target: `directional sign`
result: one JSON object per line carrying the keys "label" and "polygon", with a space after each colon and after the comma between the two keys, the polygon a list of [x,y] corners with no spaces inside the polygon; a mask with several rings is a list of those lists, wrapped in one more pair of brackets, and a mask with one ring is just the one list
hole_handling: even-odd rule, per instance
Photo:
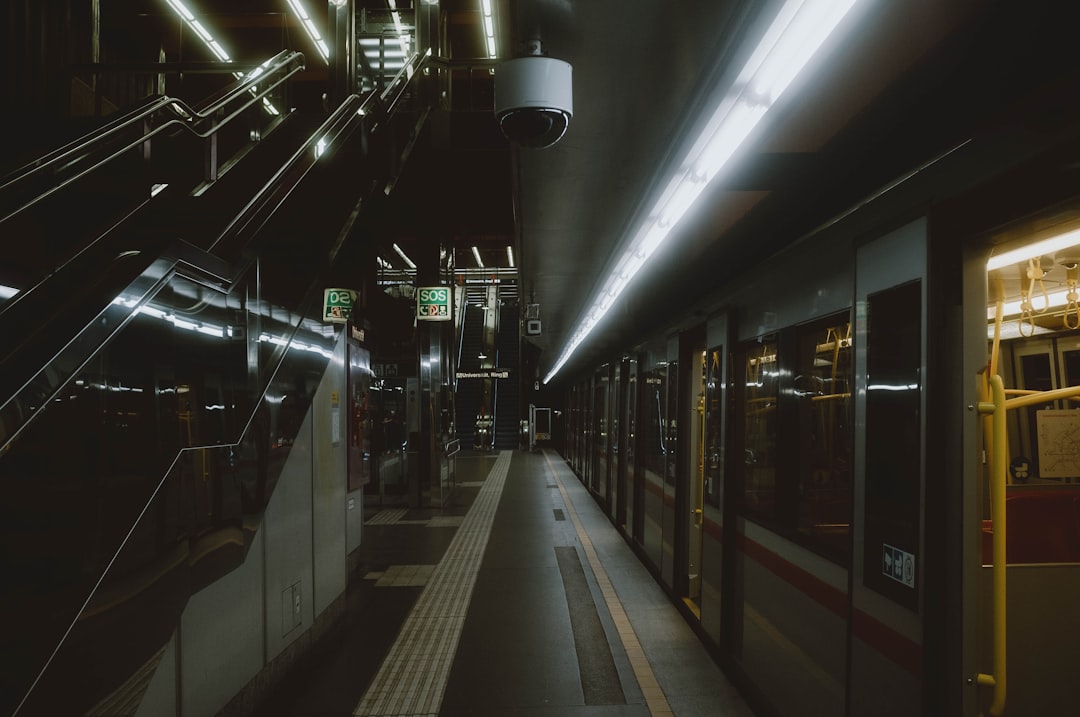
{"label": "directional sign", "polygon": [[351,314],[357,295],[355,291],[341,288],[326,288],[324,292],[324,321],[331,322],[347,322]]}
{"label": "directional sign", "polygon": [[420,287],[416,291],[417,301],[417,319],[422,320],[447,321],[451,319],[450,304],[450,287],[444,286]]}

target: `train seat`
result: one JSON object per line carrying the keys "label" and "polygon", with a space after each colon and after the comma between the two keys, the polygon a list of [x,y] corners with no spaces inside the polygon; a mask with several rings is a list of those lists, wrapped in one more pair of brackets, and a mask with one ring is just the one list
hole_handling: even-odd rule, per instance
{"label": "train seat", "polygon": [[[1007,558],[1009,564],[1080,562],[1080,497],[1073,491],[1026,491],[1011,494],[1007,497],[1006,506],[1008,519]],[[982,530],[983,565],[992,563],[992,520],[984,520]]]}

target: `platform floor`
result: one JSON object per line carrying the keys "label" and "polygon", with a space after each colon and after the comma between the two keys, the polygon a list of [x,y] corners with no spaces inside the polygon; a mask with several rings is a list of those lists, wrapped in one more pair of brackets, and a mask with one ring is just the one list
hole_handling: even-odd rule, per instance
{"label": "platform floor", "polygon": [[303,668],[285,680],[262,717],[325,717],[343,715],[441,715],[445,717],[524,715],[535,717],[659,715],[745,717],[753,714],[673,605],[564,462],[553,452],[506,451],[492,454],[458,454],[458,490],[453,504],[441,509],[373,508],[366,512],[360,563],[349,581],[346,623],[319,646]]}

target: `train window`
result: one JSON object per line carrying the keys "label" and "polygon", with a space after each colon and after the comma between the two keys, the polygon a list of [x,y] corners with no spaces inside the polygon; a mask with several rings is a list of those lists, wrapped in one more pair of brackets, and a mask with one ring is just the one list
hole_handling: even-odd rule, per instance
{"label": "train window", "polygon": [[864,579],[867,586],[912,609],[918,609],[918,595],[913,578],[901,568],[895,575],[883,574],[883,556],[891,563],[897,563],[897,554],[913,565],[919,551],[921,483],[921,283],[916,281],[869,295],[867,303],[867,359],[865,481]]}
{"label": "train window", "polygon": [[796,404],[798,453],[798,492],[797,511],[799,532],[811,537],[832,555],[846,557],[849,553],[850,520],[852,507],[852,356],[850,328],[847,313],[826,320],[799,327],[796,343],[797,353],[794,366],[793,399]]}
{"label": "train window", "polygon": [[776,479],[777,413],[779,389],[779,372],[777,368],[777,345],[775,340],[765,340],[745,351],[745,386],[742,412],[743,429],[744,470],[742,484],[741,507],[746,511],[768,518],[774,517],[776,502]]}

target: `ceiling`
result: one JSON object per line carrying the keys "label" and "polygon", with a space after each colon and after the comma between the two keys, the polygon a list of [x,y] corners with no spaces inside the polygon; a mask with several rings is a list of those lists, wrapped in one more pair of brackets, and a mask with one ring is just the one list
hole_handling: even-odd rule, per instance
{"label": "ceiling", "polygon": [[[543,333],[530,339],[541,351],[541,376],[553,365],[623,245],[710,111],[724,93],[782,3],[778,0],[494,0],[499,57],[508,58],[527,40],[540,38],[545,53],[573,65],[574,116],[563,139],[544,150],[515,149],[493,135],[494,121],[481,104],[468,141],[456,142],[452,132],[418,150],[394,192],[402,246],[426,232],[456,246],[458,267],[476,267],[470,247],[477,246],[486,267],[508,266],[506,246],[513,246],[524,301],[539,304]],[[879,187],[956,145],[1031,91],[1033,74],[1047,81],[1044,64],[1059,57],[1038,35],[1056,24],[1052,3],[1027,3],[1024,14],[979,0],[859,0],[836,32],[703,195],[701,206],[683,219],[563,371],[562,378],[619,348],[648,337],[647,327],[706,297],[715,286],[812,230]],[[190,4],[240,55],[263,58],[286,46],[304,51],[310,61],[302,79],[317,97],[327,78],[325,67],[284,0],[191,0]],[[479,0],[441,0],[446,27],[441,54],[457,66],[485,58]],[[163,0],[102,5],[103,26],[110,12],[125,15],[130,26],[165,27],[165,52],[198,53]],[[317,24],[325,28],[327,3],[304,0]],[[386,1],[361,0],[359,5],[385,11]]]}

